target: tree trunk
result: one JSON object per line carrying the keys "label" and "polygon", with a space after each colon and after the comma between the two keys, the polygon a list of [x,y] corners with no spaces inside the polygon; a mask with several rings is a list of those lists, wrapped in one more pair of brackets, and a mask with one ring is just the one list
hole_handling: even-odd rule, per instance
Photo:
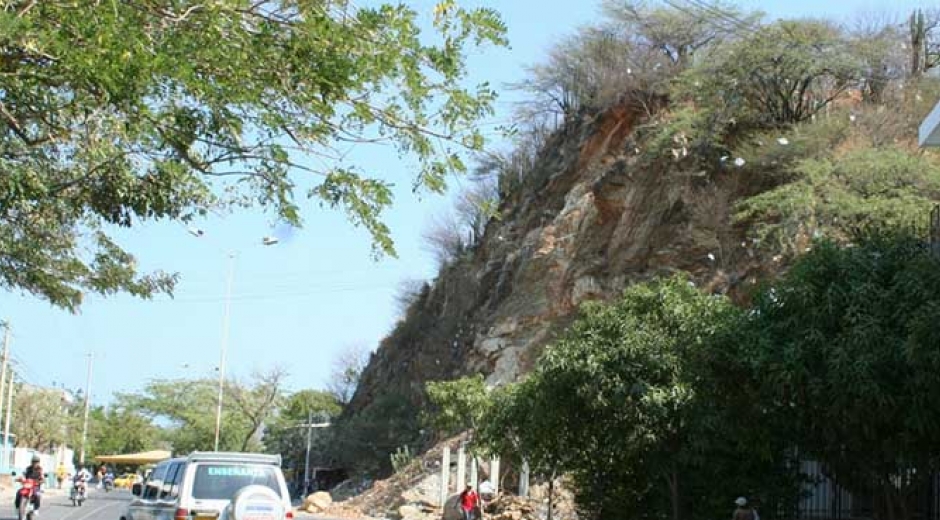
{"label": "tree trunk", "polygon": [[882,483],[881,489],[882,488],[883,501],[884,505],[883,507],[884,511],[887,515],[887,520],[901,520],[897,518],[895,506],[895,498],[890,481]]}
{"label": "tree trunk", "polygon": [[912,13],[910,20],[911,50],[911,76],[916,78],[921,76],[924,71],[924,57],[921,52],[925,49],[925,43],[926,39],[924,17],[922,11],[918,10]]}
{"label": "tree trunk", "polygon": [[554,494],[555,471],[552,471],[549,482],[548,487],[548,503],[547,520],[553,520]]}
{"label": "tree trunk", "polygon": [[673,463],[671,472],[665,477],[669,489],[672,514],[672,520],[680,520],[681,514],[679,480],[679,474],[678,469],[675,463]]}

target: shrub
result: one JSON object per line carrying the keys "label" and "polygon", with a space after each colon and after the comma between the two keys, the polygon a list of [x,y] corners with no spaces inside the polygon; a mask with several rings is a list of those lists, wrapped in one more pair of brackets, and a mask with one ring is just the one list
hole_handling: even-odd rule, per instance
{"label": "shrub", "polygon": [[940,198],[940,162],[932,156],[913,155],[903,149],[887,147],[875,149],[869,148],[853,151],[841,157],[804,159],[794,168],[795,180],[777,188],[744,200],[738,205],[736,219],[753,223],[753,237],[765,247],[791,254],[802,252],[812,238],[823,236],[846,240],[857,229],[873,224],[896,226],[910,226],[922,221],[933,203]]}

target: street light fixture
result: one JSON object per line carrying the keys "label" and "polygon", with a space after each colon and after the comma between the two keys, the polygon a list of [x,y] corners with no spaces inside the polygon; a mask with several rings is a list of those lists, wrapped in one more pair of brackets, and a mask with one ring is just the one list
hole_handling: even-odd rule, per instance
{"label": "street light fixture", "polygon": [[[214,443],[214,451],[219,451],[222,410],[224,390],[226,359],[230,330],[230,318],[232,294],[235,272],[235,262],[237,255],[237,251],[231,250],[227,254],[229,260],[224,308],[222,337],[220,348],[220,360],[218,368],[219,375],[218,384],[218,393],[215,422]],[[267,236],[262,239],[262,245],[269,246],[277,244],[279,240],[275,237]],[[190,227],[187,232],[196,237],[201,239],[205,234],[203,230]]]}
{"label": "street light fixture", "polygon": [[187,230],[190,234],[198,238],[203,236],[204,235],[204,231],[202,229],[191,227],[190,226]]}

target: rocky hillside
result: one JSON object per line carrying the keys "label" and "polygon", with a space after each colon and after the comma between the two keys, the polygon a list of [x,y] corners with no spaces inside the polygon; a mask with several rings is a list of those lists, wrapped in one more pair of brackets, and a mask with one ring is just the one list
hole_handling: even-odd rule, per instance
{"label": "rocky hillside", "polygon": [[[676,270],[689,271],[698,284],[713,291],[744,295],[744,287],[755,281],[762,262],[732,221],[731,207],[735,200],[761,189],[748,183],[740,169],[729,168],[718,173],[689,171],[671,158],[652,166],[642,165],[634,131],[645,122],[642,109],[622,104],[598,113],[586,114],[554,134],[521,189],[501,202],[498,217],[491,220],[478,247],[442,270],[411,307],[406,317],[373,355],[350,407],[354,412],[368,407],[378,396],[397,393],[419,401],[424,383],[482,372],[493,385],[515,380],[531,366],[542,348],[574,316],[580,302],[615,298],[629,282]],[[677,143],[676,155],[688,153]]]}

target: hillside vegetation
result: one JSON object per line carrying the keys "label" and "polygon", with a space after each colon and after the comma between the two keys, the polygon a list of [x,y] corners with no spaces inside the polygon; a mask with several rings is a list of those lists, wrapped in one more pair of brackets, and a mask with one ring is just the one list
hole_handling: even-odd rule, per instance
{"label": "hillside vegetation", "polygon": [[[491,217],[481,229],[479,215],[464,211],[435,236],[442,267],[438,279],[408,294],[412,306],[375,355],[352,402],[352,424],[389,421],[395,402],[427,403],[421,383],[479,373],[503,390],[480,399],[490,404],[473,413],[453,412],[445,392],[431,392],[431,410],[449,417],[444,434],[475,425],[481,434],[480,450],[498,452],[517,463],[525,456],[542,477],[569,475],[587,518],[712,518],[725,513],[735,495],[756,493],[766,498],[765,518],[791,517],[801,488],[792,455],[797,448],[825,463],[842,486],[880,496],[873,507],[878,518],[909,518],[921,480],[910,477],[931,472],[935,453],[919,450],[930,415],[912,431],[907,418],[866,423],[862,418],[870,399],[903,402],[896,380],[865,382],[882,369],[895,374],[934,365],[896,358],[882,366],[880,338],[906,345],[917,359],[929,335],[914,322],[857,307],[867,298],[897,309],[910,280],[929,272],[932,261],[917,250],[931,206],[940,200],[940,163],[934,153],[916,148],[917,126],[939,97],[936,13],[920,12],[836,22],[810,19],[773,21],[732,7],[605,2],[603,20],[559,42],[517,87],[529,91],[531,101],[521,106],[511,131],[514,147],[481,156],[475,175],[489,186],[480,211]],[[780,322],[751,321],[754,312],[773,315],[776,291],[788,291],[801,306]],[[838,436],[864,432],[851,451],[836,452],[820,418],[839,423]],[[424,445],[435,439],[417,426],[382,443]],[[852,244],[867,255],[892,257],[898,277],[843,248]],[[920,289],[903,308],[936,309],[933,297]],[[862,365],[853,364],[853,339],[871,334]],[[852,466],[864,449],[886,454],[877,465]],[[877,437],[897,439],[902,452],[877,451]],[[821,408],[850,401],[858,417],[839,419],[840,408]],[[376,455],[347,451],[352,466]],[[786,412],[797,404],[813,412],[798,416]],[[456,386],[471,392],[479,385],[462,382]],[[852,264],[864,275],[844,275]],[[811,307],[817,299],[831,307]]]}

